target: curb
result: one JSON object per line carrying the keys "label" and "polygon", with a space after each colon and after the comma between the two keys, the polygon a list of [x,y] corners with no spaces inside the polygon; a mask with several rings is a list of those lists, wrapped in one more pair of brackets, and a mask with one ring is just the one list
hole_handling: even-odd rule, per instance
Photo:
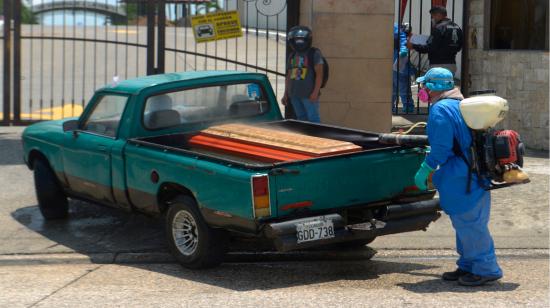
{"label": "curb", "polygon": [[[398,249],[379,248],[377,251],[377,259],[450,259],[455,260],[458,256],[456,249]],[[550,250],[547,248],[532,248],[528,249],[508,248],[497,248],[495,251],[498,259],[504,259],[502,258],[511,259],[548,259],[550,256]]]}
{"label": "curb", "polygon": [[[61,264],[148,264],[171,263],[177,263],[174,257],[168,252],[123,252],[119,253],[91,253],[87,254],[75,253],[30,254],[16,254],[0,255],[0,266],[21,265],[38,265]],[[306,261],[336,261],[369,260],[377,253],[374,249],[367,247],[363,249],[352,251],[306,251],[284,252],[227,252],[224,262],[238,263],[257,262],[283,262]]]}
{"label": "curb", "polygon": [[[344,251],[329,250],[307,251],[275,252],[255,252],[251,251],[245,252],[230,252],[226,254],[224,262],[233,263],[276,262],[332,261],[366,261],[371,259],[376,255],[376,260],[405,260],[420,259],[425,260],[429,259],[454,260],[457,256],[454,249],[433,250],[425,249],[382,249],[376,250],[369,247],[356,250]],[[0,255],[0,266],[33,265],[68,264],[167,264],[178,263],[169,252],[129,252],[107,253],[93,253],[85,254],[69,252],[67,253],[35,254],[10,254]],[[550,255],[549,249],[496,249],[497,257],[503,259],[548,259]]]}

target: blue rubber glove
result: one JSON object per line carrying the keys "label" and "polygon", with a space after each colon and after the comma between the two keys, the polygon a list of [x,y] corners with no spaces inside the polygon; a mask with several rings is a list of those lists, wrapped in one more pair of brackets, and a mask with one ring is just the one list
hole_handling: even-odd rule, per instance
{"label": "blue rubber glove", "polygon": [[427,181],[430,174],[430,173],[434,171],[434,169],[429,166],[426,162],[422,162],[420,169],[417,172],[414,179],[415,181],[415,185],[421,190],[427,190]]}
{"label": "blue rubber glove", "polygon": [[402,57],[406,57],[408,55],[408,51],[406,50],[402,50],[399,52],[399,56]]}

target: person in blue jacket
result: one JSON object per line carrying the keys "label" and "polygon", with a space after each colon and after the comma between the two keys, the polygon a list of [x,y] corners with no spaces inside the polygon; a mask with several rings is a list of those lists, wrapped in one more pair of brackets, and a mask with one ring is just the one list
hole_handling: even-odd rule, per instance
{"label": "person in blue jacket", "polygon": [[398,92],[403,106],[403,113],[410,113],[414,112],[414,103],[410,87],[410,76],[415,74],[414,68],[410,65],[408,57],[409,51],[407,47],[407,41],[411,31],[410,25],[406,24],[401,25],[401,30],[396,22],[394,25],[394,48],[393,61],[394,61],[393,68],[393,84],[392,101],[393,111],[396,112],[398,107]]}
{"label": "person in blue jacket", "polygon": [[418,84],[423,86],[429,94],[431,105],[427,126],[427,133],[431,149],[415,176],[415,184],[422,190],[427,189],[427,179],[432,172],[433,184],[439,193],[441,206],[445,213],[449,215],[456,234],[456,247],[459,257],[457,263],[458,267],[455,271],[443,273],[443,280],[456,281],[461,285],[472,286],[479,286],[501,278],[503,274],[497,262],[493,241],[488,228],[491,200],[490,193],[484,190],[479,178],[470,170],[466,162],[472,160],[469,149],[472,141],[471,134],[460,112],[459,104],[463,97],[459,90],[454,88],[453,73],[447,69],[438,67],[430,69],[424,76],[417,79]]}

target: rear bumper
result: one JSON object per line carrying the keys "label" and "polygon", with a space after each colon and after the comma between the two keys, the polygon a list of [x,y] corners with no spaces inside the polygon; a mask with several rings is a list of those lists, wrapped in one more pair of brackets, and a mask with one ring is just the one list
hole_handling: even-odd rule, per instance
{"label": "rear bumper", "polygon": [[430,200],[406,204],[392,205],[387,206],[384,215],[378,219],[373,219],[357,224],[347,224],[343,216],[336,214],[324,215],[325,218],[332,220],[335,229],[333,238],[324,239],[298,243],[296,233],[296,225],[305,219],[299,219],[281,222],[267,224],[265,230],[265,236],[273,240],[278,251],[286,251],[295,250],[365,239],[370,239],[378,236],[392,234],[421,230],[425,230],[431,222],[436,221],[440,216],[439,198]]}

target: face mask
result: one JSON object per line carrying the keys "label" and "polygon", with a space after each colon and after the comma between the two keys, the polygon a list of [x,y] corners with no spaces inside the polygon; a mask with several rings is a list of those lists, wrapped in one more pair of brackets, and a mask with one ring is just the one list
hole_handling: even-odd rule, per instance
{"label": "face mask", "polygon": [[437,24],[437,20],[433,18],[432,17],[431,22],[432,26],[435,26]]}
{"label": "face mask", "polygon": [[418,98],[421,102],[426,103],[430,102],[429,101],[429,95],[428,91],[424,88],[423,88],[419,90],[418,94]]}

